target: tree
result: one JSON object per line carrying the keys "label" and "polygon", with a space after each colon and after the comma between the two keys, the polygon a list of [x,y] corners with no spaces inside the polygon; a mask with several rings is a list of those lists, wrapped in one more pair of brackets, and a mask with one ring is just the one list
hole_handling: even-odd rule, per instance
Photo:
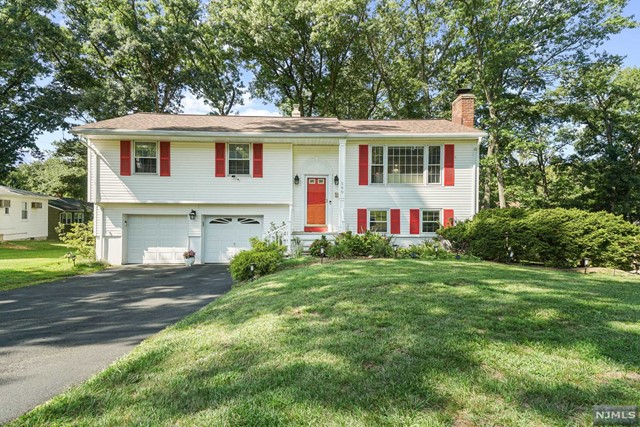
{"label": "tree", "polygon": [[225,35],[224,44],[235,51],[255,76],[249,87],[252,95],[271,101],[287,110],[291,103],[299,104],[302,116],[322,115],[338,115],[335,98],[341,95],[338,89],[349,83],[341,85],[340,78],[351,57],[351,48],[360,34],[362,23],[366,15],[366,0],[345,1],[339,0],[314,1],[310,0],[282,0],[247,2],[239,0],[220,0],[209,4],[209,24],[218,32]]}
{"label": "tree", "polygon": [[13,187],[54,196],[69,197],[82,200],[86,200],[86,182],[87,178],[86,159],[86,149],[76,139],[59,141],[54,143],[57,149],[50,158],[29,163],[23,163],[8,174],[5,183]]}
{"label": "tree", "polygon": [[507,206],[503,169],[511,151],[514,125],[526,115],[531,106],[560,75],[561,71],[572,66],[579,58],[598,45],[608,36],[634,24],[621,14],[627,0],[541,0],[533,3],[520,0],[474,0],[466,2],[454,2],[457,23],[464,29],[464,42],[468,49],[466,60],[467,75],[472,75],[475,90],[481,104],[479,125],[489,132],[483,167],[485,175],[484,202],[485,207],[490,207],[491,181],[487,175],[494,175],[497,185],[500,208]]}
{"label": "tree", "polygon": [[629,220],[640,220],[640,135],[640,101],[637,96],[640,91],[640,68],[622,68],[620,58],[602,56],[594,61],[584,61],[577,73],[565,74],[562,87],[557,91],[563,102],[562,106],[566,117],[571,120],[572,132],[576,154],[572,158],[573,163],[583,172],[583,184],[588,191],[583,201],[584,205],[593,210],[603,210],[622,215]]}
{"label": "tree", "polygon": [[52,63],[55,52],[55,48],[63,37],[60,27],[51,19],[51,15],[56,6],[56,0],[24,0],[10,1],[0,0],[0,80],[0,168],[0,181],[15,164],[22,159],[24,154],[30,151],[36,158],[40,154],[35,142],[39,134],[65,125],[65,118],[71,106],[66,89],[58,80],[51,79]]}

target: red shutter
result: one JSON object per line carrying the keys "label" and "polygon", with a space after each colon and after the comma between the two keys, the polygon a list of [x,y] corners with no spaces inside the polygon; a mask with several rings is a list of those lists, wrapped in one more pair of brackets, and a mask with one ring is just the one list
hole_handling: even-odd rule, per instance
{"label": "red shutter", "polygon": [[120,176],[131,176],[131,141],[120,141]]}
{"label": "red shutter", "polygon": [[410,234],[420,234],[420,209],[411,209],[410,212]]}
{"label": "red shutter", "polygon": [[367,229],[367,209],[358,209],[357,212],[357,233],[362,234],[360,233],[365,233]]}
{"label": "red shutter", "polygon": [[160,141],[160,176],[171,176],[170,169],[170,164],[171,166],[170,157],[170,142],[166,141]]}
{"label": "red shutter", "polygon": [[455,186],[455,144],[446,144],[444,147],[444,186]]}
{"label": "red shutter", "polygon": [[215,177],[225,177],[226,175],[225,169],[226,163],[225,157],[226,145],[225,143],[215,143]]}
{"label": "red shutter", "polygon": [[263,178],[263,144],[259,144],[253,144],[253,178]]}
{"label": "red shutter", "polygon": [[368,185],[368,181],[369,173],[368,169],[369,151],[369,145],[359,145],[359,185]]}
{"label": "red shutter", "polygon": [[444,209],[443,212],[443,224],[444,228],[446,228],[455,225],[454,222],[454,210],[452,209]]}
{"label": "red shutter", "polygon": [[400,234],[400,210],[398,209],[391,209],[390,213],[391,225],[391,234]]}

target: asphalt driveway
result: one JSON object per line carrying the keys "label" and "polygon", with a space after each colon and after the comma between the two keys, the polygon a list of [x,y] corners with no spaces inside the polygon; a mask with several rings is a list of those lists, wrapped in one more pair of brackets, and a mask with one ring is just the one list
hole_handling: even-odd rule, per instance
{"label": "asphalt driveway", "polygon": [[207,304],[230,289],[231,281],[225,265],[203,265],[190,268],[182,266],[128,266],[108,269],[94,274],[0,293],[0,423],[5,423],[51,398],[74,384],[81,382],[127,353],[144,339]]}

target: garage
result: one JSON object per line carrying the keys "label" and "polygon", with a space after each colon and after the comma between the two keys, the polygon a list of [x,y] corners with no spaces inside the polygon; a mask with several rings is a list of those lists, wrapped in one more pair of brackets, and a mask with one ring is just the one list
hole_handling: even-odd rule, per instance
{"label": "garage", "polygon": [[243,250],[250,248],[250,238],[255,237],[261,238],[263,233],[263,217],[233,216],[217,216],[213,217],[208,217],[205,223],[204,263],[228,263],[235,254]]}
{"label": "garage", "polygon": [[186,216],[142,215],[130,215],[127,219],[127,262],[135,264],[177,264],[183,262],[183,254],[188,248],[188,224]]}

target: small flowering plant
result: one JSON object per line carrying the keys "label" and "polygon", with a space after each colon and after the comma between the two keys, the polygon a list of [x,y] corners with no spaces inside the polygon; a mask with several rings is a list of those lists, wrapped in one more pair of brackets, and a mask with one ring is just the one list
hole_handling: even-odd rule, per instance
{"label": "small flowering plant", "polygon": [[183,257],[186,259],[187,258],[194,258],[196,254],[195,251],[191,250],[189,250],[183,253]]}

